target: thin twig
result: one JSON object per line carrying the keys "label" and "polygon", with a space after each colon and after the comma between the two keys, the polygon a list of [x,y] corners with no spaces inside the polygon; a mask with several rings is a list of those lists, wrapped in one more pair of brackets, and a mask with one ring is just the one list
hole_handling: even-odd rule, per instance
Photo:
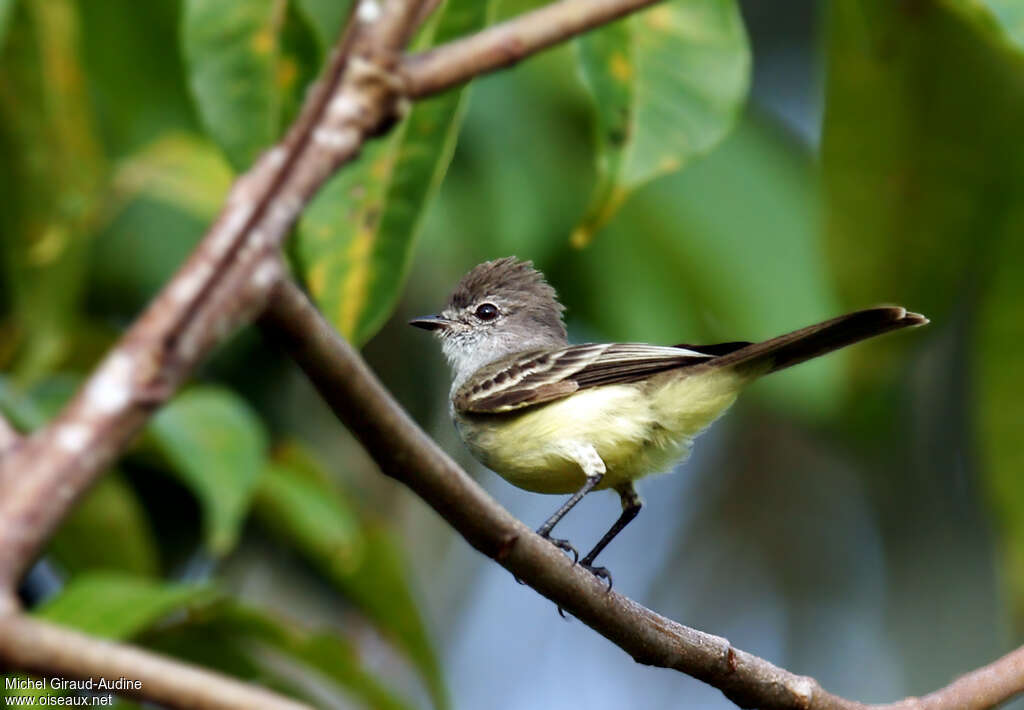
{"label": "thin twig", "polygon": [[[613,591],[606,592],[605,584],[578,566],[508,513],[462,470],[411,420],[369,369],[357,352],[338,336],[301,290],[288,280],[277,286],[260,324],[269,339],[282,345],[304,370],[328,405],[355,435],[385,473],[410,487],[456,529],[471,545],[509,570],[512,574],[621,647],[638,662],[678,670],[713,685],[741,707],[817,710],[862,710],[868,706],[829,694],[812,678],[795,675],[747,652],[734,648],[726,639],[694,630],[662,616]],[[982,710],[1005,700],[1024,688],[1024,648],[920,700],[909,699],[887,707],[891,710]]]}
{"label": "thin twig", "polygon": [[0,655],[11,668],[47,677],[57,676],[82,680],[94,679],[94,689],[103,678],[108,684],[124,679],[140,685],[118,690],[117,694],[141,698],[174,708],[201,710],[312,710],[309,706],[251,684],[228,678],[193,665],[164,657],[129,645],[93,638],[72,630],[22,614],[0,615]]}
{"label": "thin twig", "polygon": [[473,78],[514,64],[524,58],[560,43],[572,37],[654,4],[661,0],[559,0],[471,35],[402,59],[401,70],[407,83],[407,94],[413,98],[423,98],[449,89]]}

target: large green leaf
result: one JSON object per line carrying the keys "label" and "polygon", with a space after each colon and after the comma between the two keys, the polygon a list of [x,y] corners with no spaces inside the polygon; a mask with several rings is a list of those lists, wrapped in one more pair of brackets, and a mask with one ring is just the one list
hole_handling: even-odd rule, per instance
{"label": "large green leaf", "polygon": [[372,618],[376,625],[404,650],[420,670],[437,708],[448,706],[447,692],[439,663],[412,592],[406,564],[398,547],[387,530],[375,524],[364,525],[356,519],[354,507],[311,458],[295,446],[290,446],[261,480],[255,510],[258,520],[271,532],[299,551],[318,571]]}
{"label": "large green leaf", "polygon": [[[464,88],[417,104],[391,137],[368,146],[357,164],[347,167],[324,187],[303,215],[293,250],[301,274],[320,308],[343,336],[360,344],[373,335],[390,315],[407,272],[412,245],[422,217],[450,161],[462,115]],[[434,41],[440,43],[484,26],[494,0],[448,0],[435,22]]]}
{"label": "large green leaf", "polygon": [[118,473],[108,473],[92,488],[64,521],[50,542],[47,551],[65,570],[74,573],[96,570],[117,570],[142,576],[155,576],[159,571],[159,557],[156,542],[144,510],[134,492]]}
{"label": "large green leaf", "polygon": [[12,308],[11,334],[0,355],[13,358],[13,369],[23,381],[30,381],[54,369],[69,355],[70,334],[77,321],[90,231],[97,214],[107,168],[95,129],[93,113],[80,58],[78,8],[71,0],[55,0],[43,3],[22,3],[12,11],[8,37],[0,61],[0,151],[6,156],[0,163],[0,189],[6,197],[0,216],[0,254],[4,268],[2,284]]}
{"label": "large green leaf", "polygon": [[76,2],[81,21],[81,41],[90,98],[94,106],[104,145],[109,156],[120,159],[169,130],[194,131],[198,128],[195,106],[187,85],[187,76],[182,67],[180,22],[183,0],[106,0],[102,2]]}
{"label": "large green leaf", "polygon": [[[837,315],[839,310],[827,276],[819,238],[819,198],[811,156],[764,118],[751,117],[742,121],[717,150],[685,171],[654,184],[624,207],[622,217],[608,226],[608,233],[582,252],[574,253],[566,271],[554,274],[576,314],[602,330],[599,338],[667,343],[764,339]],[[818,416],[834,411],[842,402],[842,352],[766,378],[755,389],[793,411]],[[738,189],[744,193],[742,210],[735,207]]]}
{"label": "large green leaf", "polygon": [[266,436],[259,420],[246,402],[229,390],[213,387],[196,387],[181,394],[153,418],[149,431],[174,470],[195,494],[203,506],[206,545],[213,554],[222,555],[229,551],[234,544],[249,508],[251,497],[258,479],[265,466]]}
{"label": "large green leaf", "polygon": [[180,132],[168,132],[155,139],[121,161],[114,167],[113,194],[106,211],[106,220],[112,220],[129,202],[142,197],[176,207],[194,216],[204,219],[212,218],[223,203],[233,178],[232,171],[214,145],[194,135]]}
{"label": "large green leaf", "polygon": [[10,16],[14,9],[16,0],[0,0],[0,49],[2,49],[8,27]]}
{"label": "large green leaf", "polygon": [[328,633],[312,633],[299,629],[260,611],[231,602],[209,586],[173,584],[108,573],[83,575],[75,578],[55,597],[33,611],[40,617],[97,636],[120,640],[139,638],[147,644],[244,678],[261,681],[294,694],[304,694],[286,680],[288,673],[280,673],[261,650],[269,648],[301,663],[344,688],[371,707],[383,710],[403,710],[409,706],[363,668],[356,648],[341,636]]}
{"label": "large green leaf", "polygon": [[588,209],[571,241],[581,247],[613,216],[632,191],[656,177],[682,169],[690,160],[711,150],[730,130],[744,101],[749,83],[750,53],[739,9],[734,0],[673,0],[584,36],[578,41],[580,69],[593,98],[598,138],[598,183]]}
{"label": "large green leaf", "polygon": [[345,498],[335,492],[325,490],[324,486],[299,474],[295,469],[280,463],[269,464],[260,479],[255,499],[255,511],[261,521],[287,539],[319,566],[337,568],[340,574],[350,574],[362,564],[365,550],[356,511]]}
{"label": "large green leaf", "polygon": [[[1024,146],[1014,139],[1024,121],[1024,57],[994,22],[981,23],[956,2],[929,2],[913,14],[882,0],[830,5],[826,107],[822,148],[828,211],[827,245],[843,299],[851,308],[889,301],[925,313],[939,329],[963,306],[964,295],[986,279],[993,247],[1004,235],[1013,235],[1024,175]],[[891,371],[901,349],[920,342],[920,337],[888,337],[877,348],[852,353],[859,377],[865,381],[880,380]]]}
{"label": "large green leaf", "polygon": [[350,642],[337,634],[305,632],[289,626],[264,613],[237,605],[223,605],[219,612],[217,621],[227,630],[231,630],[249,640],[265,644],[276,650],[305,663],[342,687],[346,688],[370,707],[379,710],[403,710],[411,705],[394,695],[387,687],[363,669],[357,650]]}
{"label": "large green leaf", "polygon": [[990,500],[999,517],[1002,544],[1008,579],[1013,593],[1012,604],[1018,624],[1024,623],[1024,474],[1024,449],[1021,445],[1020,425],[1024,418],[1024,276],[1024,240],[1018,236],[1024,232],[1024,208],[1018,214],[1016,236],[1005,239],[996,259],[996,268],[989,281],[978,321],[978,337],[976,355],[972,360],[978,388],[975,404],[977,432]]}
{"label": "large green leaf", "polygon": [[[885,0],[866,0],[858,4],[838,3],[830,6],[826,107],[822,149],[828,205],[828,248],[844,300],[853,307],[884,301],[907,305],[941,323],[961,301],[966,289],[987,263],[993,241],[1005,232],[1018,200],[1024,167],[1024,145],[1013,139],[1024,122],[1024,57],[1003,44],[997,27],[972,24],[943,3],[924,3],[914,14]],[[887,343],[903,343],[906,339],[890,338]]]}
{"label": "large green leaf", "polygon": [[[333,633],[308,631],[264,611],[225,600],[221,600],[146,635],[141,642],[162,651],[294,695],[301,696],[318,705],[323,705],[322,679],[331,681],[370,708],[385,710],[404,710],[412,706],[398,697],[383,683],[364,669],[357,648],[345,638]],[[294,671],[281,671],[280,656],[290,661],[297,661],[317,676],[312,679],[321,693],[314,697],[308,690],[312,684],[296,682]]]}
{"label": "large green leaf", "polygon": [[944,0],[952,7],[963,12],[966,17],[979,23],[983,30],[998,36],[1004,33],[1007,41],[1016,45],[1017,50],[1024,50],[1024,5],[1018,0]]}
{"label": "large green leaf", "polygon": [[56,596],[34,610],[34,614],[53,622],[72,627],[89,634],[106,638],[121,640],[130,638],[149,628],[172,613],[184,607],[209,604],[218,595],[210,587],[198,585],[170,584],[127,575],[108,573],[94,573],[76,577]]}
{"label": "large green leaf", "polygon": [[221,146],[236,170],[248,167],[259,152],[269,146],[277,136],[280,117],[281,99],[277,84],[279,36],[287,8],[284,0],[239,0],[235,2],[222,2],[218,0],[185,0],[182,27],[182,46],[188,69],[189,83],[203,123],[212,138]]}
{"label": "large green leaf", "polygon": [[[1021,341],[1024,210],[1024,145],[1018,140],[1024,120],[1024,56],[1018,43],[1006,41],[1011,28],[993,20],[982,2],[923,2],[913,11],[885,0],[864,0],[858,4],[831,4],[823,152],[829,211],[828,245],[843,294],[850,306],[889,300],[925,312],[939,331],[969,323],[978,339],[967,360],[978,385],[969,395],[989,497],[999,515],[1010,582],[1018,610],[1024,609],[1024,496],[1018,427],[1024,393]],[[859,363],[865,376],[886,371],[878,349]],[[918,338],[886,338],[890,352]]]}
{"label": "large green leaf", "polygon": [[307,19],[315,33],[321,50],[325,53],[337,41],[345,21],[350,11],[352,0],[298,0],[297,5],[299,10]]}

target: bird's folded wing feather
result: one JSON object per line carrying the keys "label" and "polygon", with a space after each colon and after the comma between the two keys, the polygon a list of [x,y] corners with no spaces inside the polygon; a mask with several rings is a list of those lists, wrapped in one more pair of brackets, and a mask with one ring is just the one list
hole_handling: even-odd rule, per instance
{"label": "bird's folded wing feather", "polygon": [[[465,382],[454,395],[453,403],[457,411],[481,414],[508,412],[560,399],[584,388],[636,381],[660,372],[703,362],[722,353],[718,346],[700,349],[696,346],[672,347],[637,344],[590,344],[572,346],[550,351],[534,351],[505,358],[482,368]],[[736,349],[747,343],[723,344]]]}

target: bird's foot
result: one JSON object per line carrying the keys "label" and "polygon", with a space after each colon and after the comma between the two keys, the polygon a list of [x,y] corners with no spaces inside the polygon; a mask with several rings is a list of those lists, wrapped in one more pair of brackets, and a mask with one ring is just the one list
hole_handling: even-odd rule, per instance
{"label": "bird's foot", "polygon": [[548,534],[541,532],[539,534],[550,542],[556,547],[572,556],[573,564],[577,563],[579,559],[578,551],[575,548],[568,540],[550,537]]}
{"label": "bird's foot", "polygon": [[[610,572],[607,568],[593,565],[586,561],[580,563],[581,566],[596,577],[607,581],[607,586],[606,593],[611,591],[612,586],[612,577]],[[557,606],[557,612],[563,619],[567,619],[563,609],[561,606]]]}
{"label": "bird's foot", "polygon": [[595,576],[599,578],[607,581],[607,587],[606,591],[610,591],[613,585],[612,576],[610,572],[607,568],[599,566],[595,566],[584,560],[581,564],[582,567],[590,572]]}
{"label": "bird's foot", "polygon": [[[537,530],[538,534],[545,539],[561,550],[572,556],[573,564],[577,564],[579,557],[578,552],[572,544],[567,540],[558,538],[554,538],[542,530]],[[522,580],[514,576],[515,581],[521,585],[526,584]]]}

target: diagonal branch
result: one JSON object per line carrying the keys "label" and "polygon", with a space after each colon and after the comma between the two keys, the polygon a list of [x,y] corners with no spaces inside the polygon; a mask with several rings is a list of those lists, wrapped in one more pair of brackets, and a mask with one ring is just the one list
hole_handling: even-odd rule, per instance
{"label": "diagonal branch", "polygon": [[372,11],[358,12],[336,49],[323,78],[311,90],[303,110],[279,146],[263,154],[254,166],[235,182],[221,214],[192,255],[117,344],[56,419],[32,435],[0,462],[0,481],[5,482],[0,502],[0,589],[11,589],[73,503],[128,443],[156,407],[168,399],[204,357],[218,343],[260,311],[272,286],[285,273],[277,250],[306,203],[337,167],[356,156],[363,142],[394,116],[397,99],[396,83],[389,73],[412,31],[424,0],[361,0]]}
{"label": "diagonal branch", "polygon": [[[369,369],[357,352],[337,334],[292,281],[279,284],[259,325],[294,358],[338,417],[354,434],[386,474],[412,488],[474,547],[502,565],[518,578],[625,650],[639,663],[675,669],[713,685],[741,707],[816,710],[864,710],[868,706],[827,693],[813,678],[796,675],[732,646],[726,639],[694,630],[662,616],[613,591],[606,592],[604,583],[577,565],[502,508],[428,437],[406,414]],[[883,708],[890,710],[979,710],[989,708],[1024,690],[1024,647],[922,699],[909,699]]]}
{"label": "diagonal branch", "polygon": [[160,703],[168,707],[201,710],[311,710],[309,706],[241,681],[231,679],[195,666],[123,644],[93,638],[69,629],[21,614],[0,615],[0,655],[10,666],[30,673],[86,680],[91,679],[97,684],[102,677],[109,683],[125,678],[140,683],[139,689],[118,690],[118,694],[128,695]]}
{"label": "diagonal branch", "polygon": [[0,481],[7,479],[0,501],[0,589],[11,589],[77,499],[123,449],[156,408],[165,402],[215,345],[262,310],[270,289],[285,273],[276,251],[305,205],[337,168],[356,157],[363,143],[387,127],[397,112],[399,88],[412,97],[428,96],[464,82],[476,74],[491,71],[659,0],[563,0],[399,63],[399,52],[434,0],[363,0],[353,4],[353,13],[321,79],[311,88],[302,110],[282,141],[235,181],[223,211],[190,257],[112,350],[61,414],[0,462]]}

